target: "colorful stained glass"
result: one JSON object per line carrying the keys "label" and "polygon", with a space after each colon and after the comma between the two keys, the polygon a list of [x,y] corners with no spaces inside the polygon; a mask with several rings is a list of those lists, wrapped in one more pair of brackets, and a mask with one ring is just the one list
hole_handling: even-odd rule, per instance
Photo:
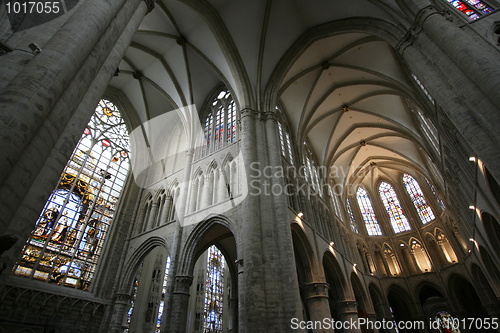
{"label": "colorful stained glass", "polygon": [[408,174],[403,174],[403,182],[408,193],[412,201],[423,224],[428,223],[435,219],[434,214],[425,197],[418,183],[412,176]]}
{"label": "colorful stained glass", "polygon": [[435,198],[438,203],[438,204],[443,211],[446,208],[444,203],[440,196],[438,194],[434,185],[433,186],[427,178],[425,178],[426,181],[430,188],[432,192],[435,197]]}
{"label": "colorful stained glass", "polygon": [[444,311],[440,311],[435,314],[435,319],[439,324],[439,328],[440,332],[445,333],[460,333],[460,320],[457,318],[452,317],[448,312]]}
{"label": "colorful stained glass", "polygon": [[386,182],[382,182],[379,187],[379,192],[383,203],[389,216],[392,227],[395,233],[398,233],[411,230],[411,228],[407,219],[403,212],[403,211],[396,194],[393,188],[390,184]]}
{"label": "colorful stained glass", "polygon": [[204,315],[204,332],[217,333],[222,332],[223,297],[224,277],[224,267],[225,261],[224,257],[218,248],[214,244],[208,249],[207,268],[207,276],[205,288]]}
{"label": "colorful stained glass", "polygon": [[291,142],[290,137],[288,133],[289,132],[285,132],[287,145],[288,151],[288,155],[290,163],[293,165],[294,162],[293,157],[293,152],[291,146]]}
{"label": "colorful stained glass", "polygon": [[[212,152],[216,151],[231,143],[236,142],[237,135],[236,134],[237,128],[236,124],[237,116],[236,105],[229,92],[230,91],[222,91],[214,99],[211,107],[213,112],[210,112],[205,120],[205,124],[202,150],[201,157],[206,156]],[[213,115],[213,114],[215,114],[215,120]]]}
{"label": "colorful stained glass", "polygon": [[137,297],[138,290],[139,284],[139,280],[142,273],[143,263],[141,263],[140,267],[133,284],[132,297],[129,309],[127,312],[127,319],[125,324],[124,327],[123,333],[129,333],[130,331],[130,326],[132,315],[134,309],[135,301]]}
{"label": "colorful stained glass", "polygon": [[23,250],[14,268],[15,274],[60,285],[88,290],[93,277],[104,242],[114,214],[119,196],[125,181],[129,166],[128,154],[129,148],[128,131],[115,105],[108,100],[101,100],[66,166],[54,190],[47,201]]}
{"label": "colorful stained glass", "polygon": [[165,268],[165,272],[163,281],[162,290],[162,294],[163,296],[161,301],[160,302],[159,308],[156,325],[155,333],[160,333],[161,321],[163,313],[164,307],[164,298],[163,298],[166,293],[167,282],[168,280],[168,276],[170,265],[170,256],[168,256]]}
{"label": "colorful stained glass", "polygon": [[353,232],[359,233],[359,232],[354,216],[349,199],[347,199],[347,208],[350,221],[350,227]]}
{"label": "colorful stained glass", "polygon": [[481,17],[481,15],[487,14],[492,12],[493,8],[482,1],[476,0],[464,0],[465,2],[460,1],[456,0],[446,0],[458,10],[468,16],[470,20],[475,20]]}
{"label": "colorful stained glass", "polygon": [[382,231],[378,222],[370,199],[367,192],[363,188],[359,187],[357,191],[357,201],[363,217],[367,231],[370,236],[382,235]]}
{"label": "colorful stained glass", "polygon": [[286,153],[284,141],[283,136],[283,132],[281,123],[278,122],[279,139],[280,139],[281,152],[284,157],[286,157]]}

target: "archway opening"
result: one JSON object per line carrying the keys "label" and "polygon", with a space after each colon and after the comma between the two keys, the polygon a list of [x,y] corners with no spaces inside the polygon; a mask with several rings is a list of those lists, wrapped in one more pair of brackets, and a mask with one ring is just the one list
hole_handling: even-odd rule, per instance
{"label": "archway opening", "polygon": [[330,252],[326,252],[323,257],[323,266],[325,274],[326,281],[328,284],[328,295],[331,315],[333,319],[337,320],[341,320],[341,314],[337,305],[337,304],[345,299],[345,280],[343,274],[339,265],[337,261],[334,256]]}
{"label": "archway opening", "polygon": [[203,233],[199,238],[194,249],[193,261],[191,269],[193,280],[190,288],[186,332],[222,332],[237,331],[238,303],[237,264],[237,251],[235,238],[231,230],[224,224],[215,221]]}
{"label": "archway opening", "polygon": [[[457,275],[452,275],[449,280],[449,286],[451,295],[455,298],[455,300],[461,311],[463,318],[486,318],[490,317],[484,308],[481,299],[476,291],[475,287],[468,281],[462,277]],[[477,330],[475,327],[471,327],[470,330],[472,332],[482,332],[486,331],[482,328]]]}

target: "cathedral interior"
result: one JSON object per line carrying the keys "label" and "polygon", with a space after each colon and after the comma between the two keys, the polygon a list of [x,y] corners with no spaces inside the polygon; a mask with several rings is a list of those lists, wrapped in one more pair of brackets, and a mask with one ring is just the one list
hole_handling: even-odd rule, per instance
{"label": "cathedral interior", "polygon": [[500,290],[500,1],[496,0],[133,0],[81,0],[39,1],[27,13],[26,1],[4,0],[0,7],[0,333],[85,333],[376,332],[499,332]]}

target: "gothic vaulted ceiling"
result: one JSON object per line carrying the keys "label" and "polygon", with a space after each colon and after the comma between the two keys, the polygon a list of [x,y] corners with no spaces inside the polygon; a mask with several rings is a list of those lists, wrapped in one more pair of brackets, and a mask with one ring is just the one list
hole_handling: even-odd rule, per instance
{"label": "gothic vaulted ceiling", "polygon": [[[394,50],[386,40],[371,31],[372,26],[365,21],[366,30],[361,25],[345,28],[350,22],[348,18],[361,21],[369,19],[390,24],[399,29],[405,27],[402,13],[394,1],[353,0],[348,2],[327,0],[269,0],[265,1],[229,0],[159,0],[154,10],[146,16],[134,38],[120,66],[120,74],[112,79],[111,85],[122,90],[131,101],[142,122],[179,107],[194,104],[200,110],[211,91],[223,82],[235,96],[240,107],[266,108],[265,96],[273,96],[273,102],[280,104],[287,117],[297,151],[305,141],[309,143],[320,165],[337,168],[328,180],[345,185],[363,182],[371,186],[381,177],[393,177],[396,171],[417,170],[425,173],[427,147],[423,144],[422,133],[418,130],[416,114],[415,85],[409,73],[404,71]],[[314,36],[300,44],[308,34],[329,24],[336,26],[329,33]]]}

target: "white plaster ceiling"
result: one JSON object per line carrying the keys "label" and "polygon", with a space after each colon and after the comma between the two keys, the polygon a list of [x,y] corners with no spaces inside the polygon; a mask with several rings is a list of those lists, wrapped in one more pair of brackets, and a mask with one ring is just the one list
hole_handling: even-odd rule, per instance
{"label": "white plaster ceiling", "polygon": [[[158,0],[154,10],[146,16],[134,38],[120,66],[120,74],[112,79],[111,85],[122,90],[130,100],[143,122],[181,106],[194,104],[200,109],[211,91],[222,82],[232,91],[239,106],[262,107],[261,97],[276,69],[295,42],[309,29],[337,20],[353,17],[371,17],[402,26],[401,13],[394,0],[379,1],[359,0],[343,1],[321,0],[262,0],[258,1],[238,0]],[[403,70],[394,51],[387,42],[366,32],[355,31],[339,33],[313,42],[294,59],[279,85],[277,100],[284,109],[297,150],[304,142],[308,141],[320,165],[339,167],[347,171],[328,180],[345,185],[363,182],[367,185],[382,175],[386,177],[394,170],[415,170],[425,172],[425,149],[412,112],[408,106],[414,92],[415,85]],[[378,169],[359,178],[354,171],[364,168]],[[140,81],[134,78],[133,72],[143,73]],[[350,108],[347,113],[341,109],[345,104]]]}

